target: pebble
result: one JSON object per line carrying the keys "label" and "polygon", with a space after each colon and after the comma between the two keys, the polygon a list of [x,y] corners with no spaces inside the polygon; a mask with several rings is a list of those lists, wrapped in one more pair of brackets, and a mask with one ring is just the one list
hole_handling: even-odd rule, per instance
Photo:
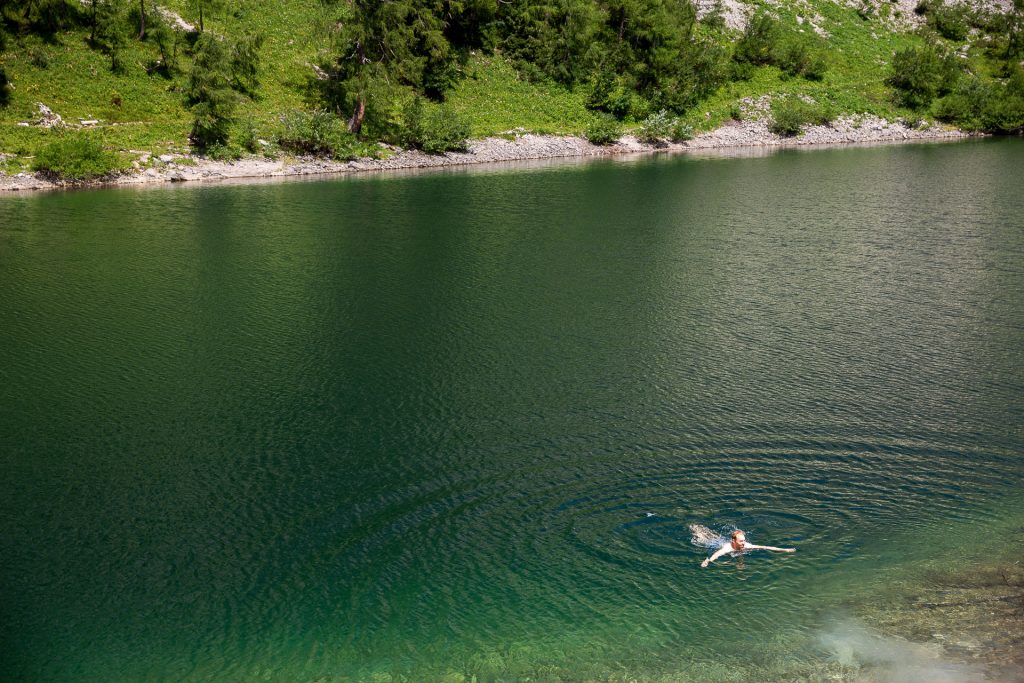
{"label": "pebble", "polygon": [[[642,143],[632,136],[625,136],[613,145],[598,146],[579,136],[548,136],[518,133],[514,141],[498,138],[470,140],[467,152],[451,152],[440,155],[430,155],[417,150],[398,151],[386,160],[362,159],[344,162],[307,158],[287,167],[280,161],[264,159],[245,159],[231,164],[200,159],[197,166],[183,168],[172,165],[178,155],[164,154],[158,156],[159,161],[170,166],[166,175],[151,169],[138,169],[136,174],[124,177],[120,183],[137,182],[144,177],[156,182],[162,181],[179,182],[227,177],[237,178],[424,168],[548,158],[600,156],[628,153],[784,146],[965,137],[961,131],[919,126],[912,127],[867,115],[841,117],[828,126],[807,126],[801,136],[782,139],[768,130],[770,96],[742,102],[744,121],[730,121],[716,130],[701,134],[689,141],[678,143]],[[0,190],[16,188],[0,174]],[[57,185],[36,180],[31,186],[43,188]],[[31,177],[21,172],[19,178]]]}

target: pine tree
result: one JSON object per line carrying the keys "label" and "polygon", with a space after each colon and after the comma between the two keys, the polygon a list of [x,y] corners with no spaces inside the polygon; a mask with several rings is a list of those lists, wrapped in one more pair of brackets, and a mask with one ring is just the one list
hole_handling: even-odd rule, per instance
{"label": "pine tree", "polygon": [[217,144],[224,144],[228,139],[230,125],[233,121],[238,98],[230,85],[230,58],[228,50],[221,38],[204,33],[196,43],[193,66],[190,73],[187,100],[194,117],[190,138],[195,145],[201,149]]}
{"label": "pine tree", "polygon": [[439,0],[394,0],[387,2],[376,0],[353,0],[351,7],[352,15],[343,25],[338,42],[338,51],[329,97],[337,109],[351,111],[348,127],[351,132],[359,134],[369,107],[384,106],[383,102],[373,102],[373,94],[380,91],[381,84],[396,84],[415,89],[422,88],[427,76],[447,68],[455,57],[444,32],[446,25],[441,19],[443,6]]}

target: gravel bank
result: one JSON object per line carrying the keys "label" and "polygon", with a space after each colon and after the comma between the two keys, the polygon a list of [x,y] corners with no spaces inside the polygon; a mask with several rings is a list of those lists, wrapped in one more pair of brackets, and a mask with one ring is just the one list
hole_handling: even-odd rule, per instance
{"label": "gravel bank", "polygon": [[[842,117],[827,126],[810,126],[797,138],[782,138],[769,132],[766,117],[756,116],[758,110],[763,110],[763,102],[751,103],[752,118],[739,122],[732,122],[682,143],[643,143],[628,135],[612,146],[597,146],[581,137],[524,134],[501,138],[488,138],[471,141],[467,152],[430,155],[414,150],[396,150],[387,159],[365,159],[343,162],[312,158],[277,160],[257,158],[232,162],[168,155],[153,159],[147,154],[139,152],[140,169],[103,183],[90,183],[89,186],[185,182],[351,173],[568,157],[593,157],[632,153],[698,150],[724,148],[757,147],[761,148],[872,142],[895,142],[932,139],[951,139],[967,137],[965,133],[936,126],[912,127],[870,116]],[[0,191],[46,190],[83,186],[79,184],[56,182],[27,173],[12,176],[0,175]]]}

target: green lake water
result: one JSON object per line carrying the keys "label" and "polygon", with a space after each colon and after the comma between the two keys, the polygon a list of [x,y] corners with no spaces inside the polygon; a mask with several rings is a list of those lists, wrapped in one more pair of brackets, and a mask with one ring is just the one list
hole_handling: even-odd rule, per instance
{"label": "green lake water", "polygon": [[[984,561],[999,531],[1021,536],[1024,510],[1024,140],[780,152],[747,158],[678,156],[287,183],[114,190],[0,197],[0,679],[11,681],[430,681],[789,680],[857,659],[830,635],[856,606],[910,580],[923,567]],[[752,543],[796,546],[792,556],[759,552],[700,569],[705,552],[690,543],[690,523],[746,530]]]}

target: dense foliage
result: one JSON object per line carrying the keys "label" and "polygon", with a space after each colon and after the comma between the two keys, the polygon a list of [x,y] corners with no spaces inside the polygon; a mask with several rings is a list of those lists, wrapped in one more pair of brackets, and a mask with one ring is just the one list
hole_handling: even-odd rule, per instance
{"label": "dense foliage", "polygon": [[911,47],[895,53],[892,65],[892,72],[886,82],[898,92],[898,97],[905,106],[916,109],[929,106],[936,97],[950,92],[956,84],[960,72],[960,68],[955,55],[934,44],[918,47]]}
{"label": "dense foliage", "polygon": [[[284,0],[276,5],[250,0],[181,0],[168,4],[196,27],[188,30],[152,0],[1,0],[0,5],[0,108],[9,120],[27,120],[35,111],[35,97],[62,108],[65,116],[100,120],[100,124],[159,121],[169,132],[151,133],[166,146],[180,143],[186,132],[195,149],[222,156],[280,151],[344,157],[379,140],[435,153],[463,149],[470,134],[492,134],[523,125],[546,132],[587,132],[589,138],[606,144],[630,129],[646,140],[686,139],[698,127],[718,125],[738,98],[770,94],[779,103],[772,124],[780,134],[798,134],[801,126],[822,117],[797,94],[831,102],[838,110],[890,116],[930,116],[969,129],[1012,134],[1024,128],[1024,0],[1015,0],[1012,11],[995,12],[925,0],[916,9],[928,22],[914,37],[886,33],[887,45],[858,62],[860,30],[825,16],[845,47],[826,45],[787,3],[753,14],[742,32],[727,29],[719,9],[699,20],[692,0]],[[79,108],[70,115],[54,93],[29,96],[20,81],[48,69],[58,83],[54,65],[103,82],[74,92]],[[6,133],[8,148],[28,158],[45,142],[34,126]],[[891,101],[879,96],[880,62],[887,62]],[[538,92],[551,107],[530,108]],[[270,22],[292,21],[284,31]],[[128,127],[112,137],[131,138]],[[481,63],[493,70],[479,77]]]}
{"label": "dense foliage", "polygon": [[[918,5],[917,11],[927,16],[932,38],[927,44],[898,51],[894,56],[887,83],[894,88],[899,104],[915,110],[929,112],[939,119],[970,130],[998,133],[1016,133],[1024,130],[1024,71],[1019,62],[1024,55],[1024,0],[1015,0],[1012,11],[1005,13],[985,13],[959,5],[949,6],[927,0]],[[953,52],[944,41],[960,41],[967,37],[972,27],[980,33],[978,44],[984,46],[988,59],[987,70],[995,72],[996,78],[983,78],[976,67]]]}
{"label": "dense foliage", "polygon": [[456,80],[469,49],[500,51],[530,80],[550,79],[572,88],[587,88],[590,108],[622,117],[642,118],[657,108],[682,113],[716,90],[726,80],[728,52],[708,28],[699,26],[691,0],[508,0],[480,0],[458,3],[435,0],[394,0],[385,4],[372,0],[353,0],[341,13],[335,60],[326,66],[331,78],[321,87],[326,103],[348,118],[350,131],[361,132],[364,122],[377,137],[401,137],[401,113],[416,95],[442,101]]}
{"label": "dense foliage", "polygon": [[771,109],[772,118],[769,127],[772,132],[782,137],[791,137],[799,135],[804,125],[826,125],[832,121],[834,114],[829,107],[797,97],[778,98],[772,102]]}
{"label": "dense foliage", "polygon": [[77,136],[58,134],[58,138],[46,146],[38,153],[33,161],[33,169],[65,180],[82,181],[108,176],[122,170],[117,155],[113,152],[106,150],[100,141],[90,137]]}

